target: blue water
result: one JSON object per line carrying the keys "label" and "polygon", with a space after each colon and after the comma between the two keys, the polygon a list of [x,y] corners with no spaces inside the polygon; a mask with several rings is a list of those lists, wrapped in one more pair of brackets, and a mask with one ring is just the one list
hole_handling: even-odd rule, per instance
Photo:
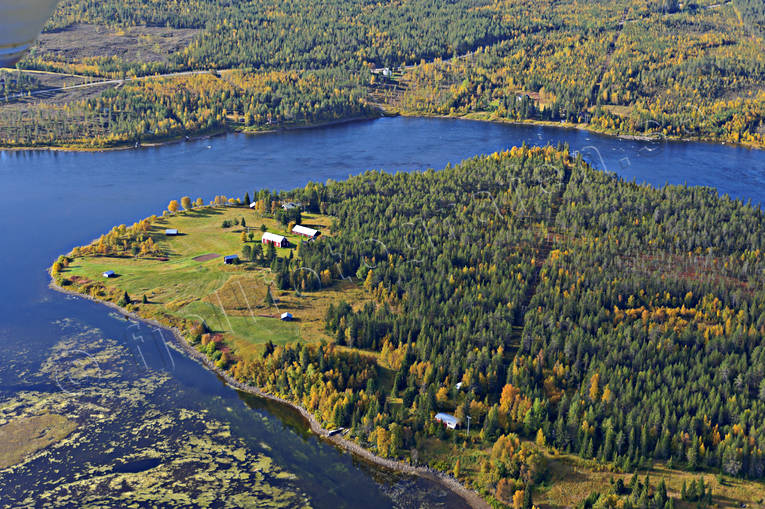
{"label": "blue water", "polygon": [[[592,165],[630,179],[657,185],[667,183],[714,186],[723,194],[760,204],[765,201],[765,151],[703,143],[659,143],[614,139],[581,131],[531,126],[514,126],[455,120],[402,118],[398,117],[313,129],[252,136],[232,135],[160,147],[97,153],[31,152],[0,152],[0,269],[0,366],[13,359],[13,368],[0,368],[0,394],[25,383],[25,373],[35,368],[60,335],[56,320],[75,317],[82,324],[99,328],[112,337],[124,335],[124,323],[110,316],[103,306],[49,291],[46,269],[58,255],[87,242],[119,223],[130,223],[164,209],[169,201],[187,195],[208,200],[219,194],[240,197],[259,188],[286,189],[329,179],[341,179],[368,169],[403,171],[441,167],[473,156],[506,149],[519,144],[568,144],[572,151],[580,151]],[[351,507],[361,502],[370,507],[387,507],[393,504],[375,470],[354,462],[350,456],[300,432],[299,426],[248,427],[248,416],[263,411],[278,423],[286,419],[255,401],[243,401],[210,373],[188,359],[176,358],[174,367],[156,364],[155,369],[169,369],[179,388],[201,405],[220,406],[220,399],[239,402],[243,409],[230,417],[236,430],[244,435],[254,433],[273,448],[275,460],[298,475],[313,504],[319,507]],[[430,497],[436,488],[420,480],[408,488]],[[458,508],[460,500],[447,496],[440,502]],[[312,466],[323,465],[318,474]],[[329,492],[321,486],[333,485]]]}

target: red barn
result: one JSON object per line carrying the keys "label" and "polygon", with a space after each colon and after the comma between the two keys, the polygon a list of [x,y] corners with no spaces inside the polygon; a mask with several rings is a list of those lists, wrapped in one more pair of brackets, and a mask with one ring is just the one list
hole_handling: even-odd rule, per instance
{"label": "red barn", "polygon": [[271,244],[277,247],[285,248],[289,246],[289,242],[286,237],[269,232],[265,232],[262,237],[262,244]]}

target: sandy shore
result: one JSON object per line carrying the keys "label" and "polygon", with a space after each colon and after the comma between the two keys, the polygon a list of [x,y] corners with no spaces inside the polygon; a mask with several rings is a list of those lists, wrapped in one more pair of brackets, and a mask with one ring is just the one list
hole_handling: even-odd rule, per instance
{"label": "sandy shore", "polygon": [[147,319],[128,311],[111,302],[100,300],[84,294],[64,288],[51,279],[50,288],[61,293],[87,299],[116,310],[125,316],[162,329],[169,332],[175,346],[189,357],[198,362],[221,377],[227,385],[238,390],[279,403],[295,410],[306,420],[311,431],[325,441],[334,444],[372,464],[394,471],[423,478],[438,483],[461,497],[474,509],[486,509],[490,507],[476,492],[466,487],[453,477],[441,472],[425,467],[416,467],[400,461],[380,457],[338,434],[330,436],[329,430],[323,428],[316,418],[303,407],[283,398],[265,392],[257,387],[243,383],[235,379],[227,372],[216,367],[208,357],[191,346],[183,337],[177,328],[171,328],[155,320]]}

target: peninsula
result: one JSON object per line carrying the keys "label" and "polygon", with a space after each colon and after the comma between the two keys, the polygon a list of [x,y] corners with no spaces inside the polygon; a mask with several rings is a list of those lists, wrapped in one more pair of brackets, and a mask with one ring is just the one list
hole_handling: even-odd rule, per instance
{"label": "peninsula", "polygon": [[176,329],[188,346],[240,387],[251,387],[301,408],[315,420],[317,432],[334,430],[347,448],[363,448],[394,465],[425,466],[457,480],[492,506],[639,506],[645,499],[658,508],[697,504],[756,504],[765,496],[760,483],[765,463],[765,381],[761,373],[765,310],[763,212],[706,188],[640,186],[594,170],[565,148],[523,146],[438,171],[389,174],[376,172],[279,193],[260,189],[237,200],[220,196],[209,204],[187,197],[171,202],[166,213],[115,229],[59,258],[50,269],[56,287],[115,304],[135,315]]}

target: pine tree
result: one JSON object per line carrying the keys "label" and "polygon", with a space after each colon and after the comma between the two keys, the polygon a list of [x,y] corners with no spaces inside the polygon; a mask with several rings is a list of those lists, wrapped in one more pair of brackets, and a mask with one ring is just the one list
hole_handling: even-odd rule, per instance
{"label": "pine tree", "polygon": [[532,486],[531,482],[527,482],[524,491],[523,504],[522,509],[532,509],[533,506],[532,495],[533,486]]}
{"label": "pine tree", "polygon": [[629,485],[628,485],[630,493],[634,494],[639,484],[639,480],[637,474],[635,473],[630,480]]}
{"label": "pine tree", "polygon": [[[265,358],[272,354],[275,350],[275,346],[273,342],[270,340],[266,343],[263,355],[264,359]],[[323,367],[322,370],[323,372]]]}
{"label": "pine tree", "polygon": [[707,491],[706,488],[705,481],[703,477],[702,477],[698,479],[697,488],[697,499],[701,501],[701,500],[705,500]]}
{"label": "pine tree", "polygon": [[688,469],[692,471],[698,467],[698,440],[695,435],[691,437],[691,442],[689,446],[687,451]]}
{"label": "pine tree", "polygon": [[251,257],[250,261],[256,261],[261,258],[262,258],[263,254],[262,245],[263,244],[257,243],[252,246],[251,251]]}
{"label": "pine tree", "polygon": [[659,507],[663,506],[668,500],[667,489],[666,484],[664,479],[662,478],[657,488],[654,498],[656,500]]}

